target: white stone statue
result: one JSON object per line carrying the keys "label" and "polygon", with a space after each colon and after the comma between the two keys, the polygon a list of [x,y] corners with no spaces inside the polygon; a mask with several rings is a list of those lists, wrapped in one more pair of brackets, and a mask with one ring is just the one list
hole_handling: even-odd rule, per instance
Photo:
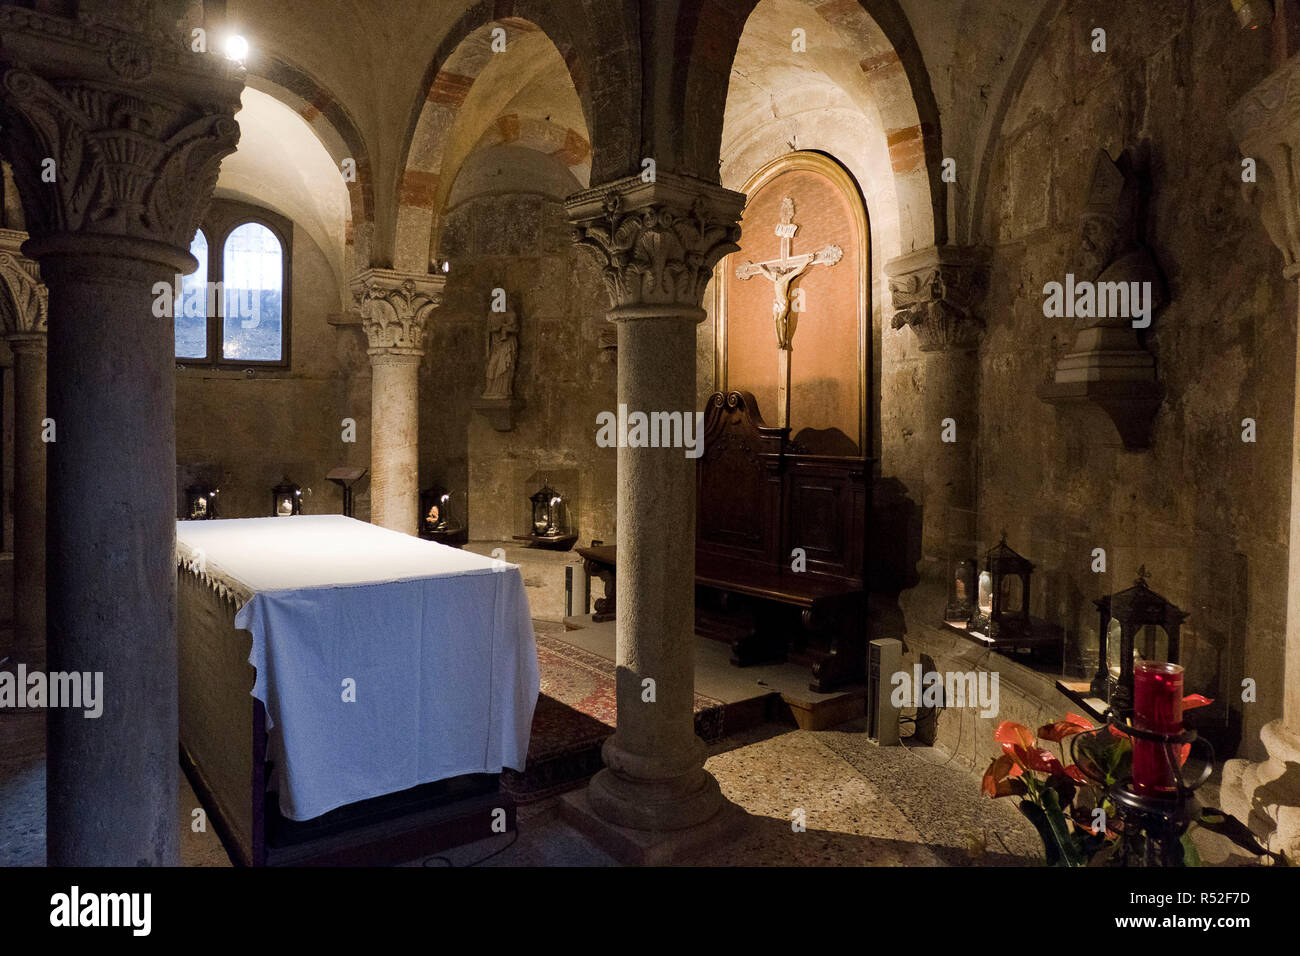
{"label": "white stone statue", "polygon": [[518,359],[518,321],[516,313],[511,309],[503,313],[492,313],[501,317],[489,329],[487,348],[488,352],[485,389],[481,396],[486,399],[508,399],[513,397],[513,381]]}

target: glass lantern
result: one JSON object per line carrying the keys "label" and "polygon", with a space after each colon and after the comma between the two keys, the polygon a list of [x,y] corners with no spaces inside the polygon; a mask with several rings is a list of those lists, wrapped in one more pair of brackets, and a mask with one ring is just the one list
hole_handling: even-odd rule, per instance
{"label": "glass lantern", "polygon": [[301,515],[302,492],[301,487],[284,476],[280,482],[272,490],[272,516],[279,517]]}
{"label": "glass lantern", "polygon": [[186,509],[185,520],[211,520],[217,518],[217,497],[220,491],[203,482],[198,482],[187,487],[186,492]]}
{"label": "glass lantern", "polygon": [[1030,581],[1035,565],[1009,547],[1004,532],[998,545],[988,551],[985,557],[985,569],[978,574],[975,605],[968,623],[968,630],[984,635],[993,640],[1006,639],[1028,634],[1031,629],[1029,614]]}
{"label": "glass lantern", "polygon": [[456,508],[457,496],[440,485],[434,484],[420,492],[420,519],[418,523],[418,533],[421,538],[454,547],[459,547],[468,541],[468,531],[461,512]]}
{"label": "glass lantern", "polygon": [[563,498],[544,481],[543,488],[530,496],[532,519],[532,533],[534,537],[561,537],[566,533]]}
{"label": "glass lantern", "polygon": [[977,564],[973,558],[965,557],[956,563],[949,581],[949,597],[945,612],[945,621],[969,621],[975,605],[977,582]]}
{"label": "glass lantern", "polygon": [[1100,617],[1098,664],[1090,689],[1093,696],[1106,700],[1117,715],[1126,716],[1132,712],[1135,662],[1141,660],[1179,664],[1181,625],[1189,615],[1147,586],[1147,571],[1142,567],[1133,586],[1115,594],[1105,596],[1095,601]]}
{"label": "glass lantern", "polygon": [[448,531],[452,525],[450,509],[451,495],[444,487],[435,484],[422,491],[420,496],[421,508],[421,519],[420,523],[421,533],[438,533]]}

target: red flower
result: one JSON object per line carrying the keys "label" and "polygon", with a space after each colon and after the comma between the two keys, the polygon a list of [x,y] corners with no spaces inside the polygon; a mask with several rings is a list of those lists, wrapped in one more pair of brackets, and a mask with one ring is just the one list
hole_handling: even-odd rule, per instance
{"label": "red flower", "polygon": [[1027,788],[1022,780],[1015,779],[1023,773],[1010,755],[1004,754],[994,759],[984,775],[982,786],[983,791],[992,798],[1025,793]]}
{"label": "red flower", "polygon": [[1077,764],[1070,764],[1064,768],[1066,774],[1078,783],[1086,785],[1094,782],[1087,776]]}
{"label": "red flower", "polygon": [[1027,728],[1017,722],[1003,721],[994,733],[995,740],[1001,743],[1004,755],[1010,758],[1020,769],[1050,774],[1064,771],[1060,761],[1051,753],[1036,746],[1037,741]]}
{"label": "red flower", "polygon": [[1025,748],[1032,748],[1035,744],[1035,738],[1024,725],[1011,721],[1003,721],[995,731],[994,739],[1003,745],[1004,751],[1009,753],[1008,745],[1018,745]]}
{"label": "red flower", "polygon": [[1094,729],[1092,723],[1082,716],[1070,712],[1064,719],[1045,725],[1038,730],[1038,737],[1044,740],[1059,742],[1070,736]]}

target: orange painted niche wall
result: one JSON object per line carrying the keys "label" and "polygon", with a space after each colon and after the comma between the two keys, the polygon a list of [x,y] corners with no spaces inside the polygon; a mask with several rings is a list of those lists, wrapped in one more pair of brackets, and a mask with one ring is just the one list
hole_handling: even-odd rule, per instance
{"label": "orange painted niche wall", "polygon": [[855,182],[837,163],[822,154],[801,152],[784,155],[757,172],[744,189],[749,198],[742,218],[741,249],[722,260],[717,290],[716,380],[720,389],[753,392],[765,422],[775,425],[777,414],[778,352],[773,312],[774,285],[761,274],[743,281],[736,276],[736,268],[749,260],[759,264],[780,257],[780,238],[775,234],[785,197],[794,201],[792,257],[815,252],[831,244],[840,246],[844,257],[835,265],[813,264],[790,288],[803,291],[803,311],[798,313],[792,342],[790,434],[814,451],[860,456],[868,433],[864,408],[865,396],[867,289],[865,264],[868,260],[865,210]]}

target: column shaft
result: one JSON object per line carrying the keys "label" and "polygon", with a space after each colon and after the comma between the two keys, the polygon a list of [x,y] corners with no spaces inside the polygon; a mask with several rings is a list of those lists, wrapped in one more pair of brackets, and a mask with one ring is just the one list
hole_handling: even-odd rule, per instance
{"label": "column shaft", "polygon": [[[606,767],[593,778],[586,795],[592,810],[607,823],[643,831],[677,831],[673,839],[722,816],[724,802],[717,782],[704,768],[705,747],[694,731],[694,623],[695,463],[681,448],[619,447],[617,483],[617,731],[602,747]],[[566,200],[577,243],[594,254],[601,266],[612,306],[609,317],[618,324],[618,402],[631,413],[678,412],[693,419],[696,381],[695,327],[705,316],[700,305],[715,262],[737,249],[738,221],[745,197],[712,184],[661,172],[652,183],[635,176],[582,192]]]}
{"label": "column shaft", "polygon": [[58,238],[34,248],[49,287],[49,416],[55,420],[56,440],[48,445],[48,667],[53,672],[102,673],[102,714],[92,719],[76,708],[51,709],[48,716],[47,839],[49,865],[178,865],[175,523],[174,356],[170,324],[151,315],[152,284],[193,266],[110,255],[65,254],[53,250]]}
{"label": "column shaft", "polygon": [[416,534],[419,505],[419,478],[418,443],[419,427],[418,372],[421,355],[381,352],[371,355],[373,380],[372,387],[372,436],[371,521],[377,525],[412,535]]}
{"label": "column shaft", "polygon": [[14,553],[14,617],[17,660],[26,662],[29,667],[42,667],[45,657],[46,446],[42,439],[42,421],[46,415],[46,388],[47,346],[45,332],[10,337],[9,343],[14,355]]}
{"label": "column shaft", "polygon": [[[695,463],[679,448],[622,448],[618,450],[617,497],[618,555],[617,594],[617,731],[602,750],[607,767],[593,781],[588,795],[596,811],[614,823],[640,829],[679,829],[705,821],[720,807],[721,795],[715,780],[703,770],[703,744],[694,733],[694,611]],[[631,412],[678,411],[690,416],[695,403],[695,322],[675,315],[618,322],[618,401]],[[653,680],[653,700],[649,700],[646,680]]]}
{"label": "column shaft", "polygon": [[[973,519],[976,502],[974,450],[979,424],[978,387],[978,353],[973,350],[952,348],[923,352],[925,369],[923,410],[925,415],[924,434],[936,437],[927,445],[925,458],[922,545],[925,556],[945,562],[949,555],[949,548],[972,540],[976,532]],[[952,419],[955,441],[943,441],[945,419]]]}

